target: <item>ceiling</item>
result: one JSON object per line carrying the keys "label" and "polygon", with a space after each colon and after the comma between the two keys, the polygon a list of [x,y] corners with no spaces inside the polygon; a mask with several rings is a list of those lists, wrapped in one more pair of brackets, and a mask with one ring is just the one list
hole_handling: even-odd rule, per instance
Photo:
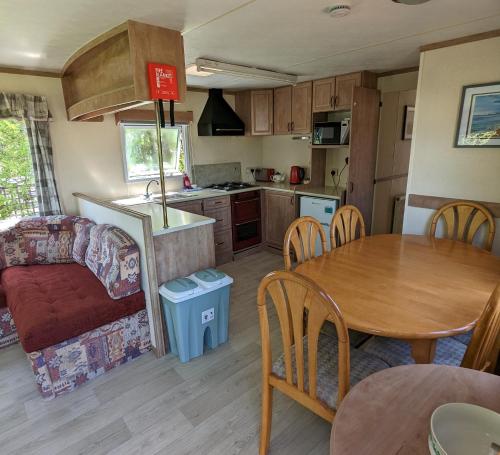
{"label": "ceiling", "polygon": [[[180,30],[184,34],[186,64],[193,63],[197,57],[201,57],[296,74],[303,80],[365,69],[380,72],[419,65],[418,46],[500,28],[500,0],[433,0],[418,6],[407,6],[394,3],[390,0],[352,0],[352,14],[342,18],[333,18],[322,11],[336,0],[140,0],[81,0],[77,1],[59,0],[0,0],[0,66],[5,66],[58,72],[70,56],[86,42],[126,20],[131,19]],[[208,77],[188,76],[188,84],[201,87],[242,88],[265,86],[274,86],[272,82],[238,78],[232,76],[215,75]]]}

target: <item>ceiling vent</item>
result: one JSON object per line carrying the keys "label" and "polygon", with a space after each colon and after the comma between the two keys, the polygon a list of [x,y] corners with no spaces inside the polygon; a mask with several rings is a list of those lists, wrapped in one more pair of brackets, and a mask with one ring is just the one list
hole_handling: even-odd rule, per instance
{"label": "ceiling vent", "polygon": [[327,8],[326,11],[331,17],[337,17],[335,18],[347,16],[351,11],[351,2],[348,0],[344,0],[344,1],[334,4]]}

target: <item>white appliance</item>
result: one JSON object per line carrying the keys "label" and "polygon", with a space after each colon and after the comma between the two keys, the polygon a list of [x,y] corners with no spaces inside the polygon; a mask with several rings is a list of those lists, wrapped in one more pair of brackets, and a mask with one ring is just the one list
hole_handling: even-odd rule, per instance
{"label": "white appliance", "polygon": [[[326,236],[328,248],[330,248],[330,229],[329,227],[333,216],[339,205],[339,201],[335,199],[318,198],[316,197],[302,196],[300,199],[300,216],[309,216],[313,217],[319,221],[323,228]],[[316,242],[316,254],[321,255],[321,245],[319,236]]]}

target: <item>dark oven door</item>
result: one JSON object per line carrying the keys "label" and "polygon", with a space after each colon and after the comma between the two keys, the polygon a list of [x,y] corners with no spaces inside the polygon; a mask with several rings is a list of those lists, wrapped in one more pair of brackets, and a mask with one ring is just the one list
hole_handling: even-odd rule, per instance
{"label": "dark oven door", "polygon": [[261,243],[261,222],[260,199],[260,191],[256,190],[235,194],[231,196],[233,247],[233,251],[238,251]]}

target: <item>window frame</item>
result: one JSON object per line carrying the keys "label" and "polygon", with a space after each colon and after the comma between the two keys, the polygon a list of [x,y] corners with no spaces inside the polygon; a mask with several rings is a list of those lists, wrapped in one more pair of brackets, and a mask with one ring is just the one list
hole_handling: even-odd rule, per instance
{"label": "window frame", "polygon": [[[131,183],[146,182],[160,177],[159,173],[147,177],[129,178],[129,168],[127,158],[125,131],[126,127],[139,128],[149,127],[156,128],[155,122],[151,121],[132,121],[128,122],[120,122],[120,132],[123,168],[124,178],[126,183]],[[185,173],[189,174],[190,164],[189,143],[188,139],[189,133],[188,129],[190,124],[177,123],[174,128],[179,128],[184,149],[184,158],[185,170],[184,172],[178,171],[165,171],[165,180],[172,178],[177,178],[181,176]]]}

